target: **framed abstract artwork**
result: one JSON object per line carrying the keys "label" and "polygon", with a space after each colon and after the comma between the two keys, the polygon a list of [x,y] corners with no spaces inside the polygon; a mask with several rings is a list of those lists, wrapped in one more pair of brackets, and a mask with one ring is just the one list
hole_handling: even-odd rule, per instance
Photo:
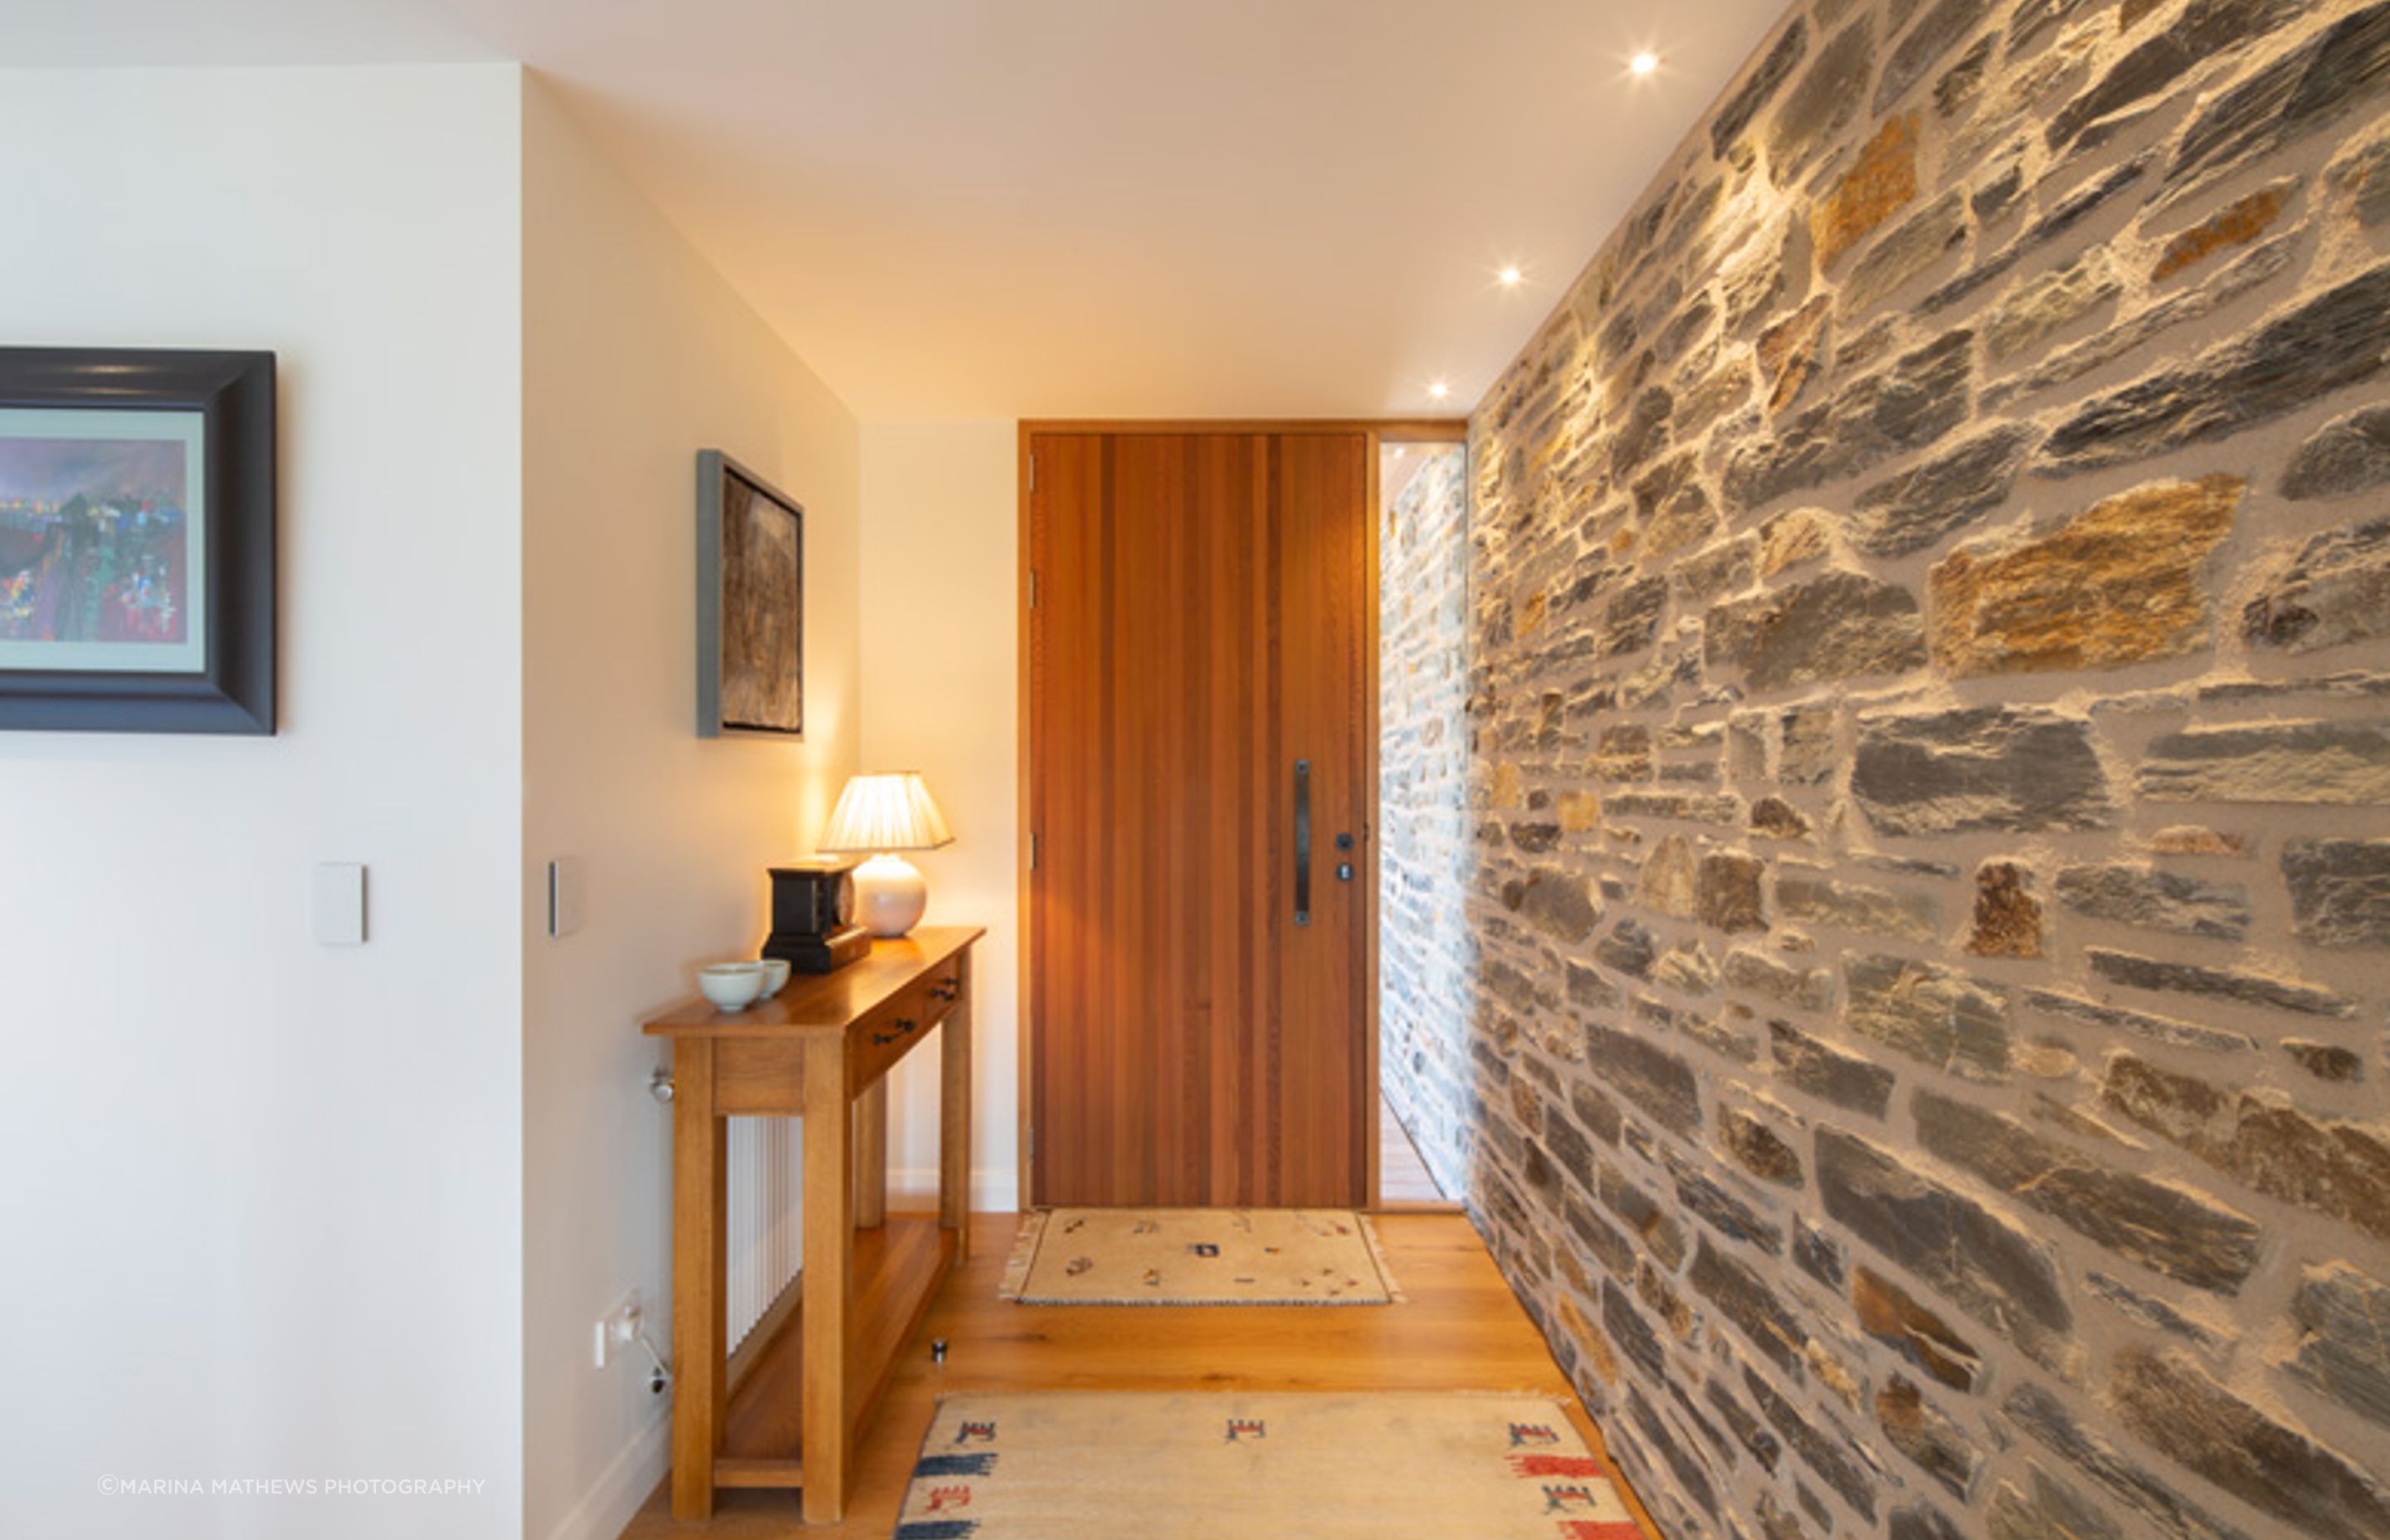
{"label": "framed abstract artwork", "polygon": [[698,607],[699,638],[698,734],[709,738],[737,733],[803,735],[803,508],[720,451],[705,450],[698,455],[699,507]]}
{"label": "framed abstract artwork", "polygon": [[264,735],[276,729],[276,368],[272,353],[0,348],[0,728]]}

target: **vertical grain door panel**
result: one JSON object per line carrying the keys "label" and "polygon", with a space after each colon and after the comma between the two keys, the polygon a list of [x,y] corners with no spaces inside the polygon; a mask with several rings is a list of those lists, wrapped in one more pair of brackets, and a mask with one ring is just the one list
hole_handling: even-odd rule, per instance
{"label": "vertical grain door panel", "polygon": [[[1031,887],[1030,1120],[1036,1140],[1032,1198],[1046,1204],[1359,1204],[1366,1200],[1368,789],[1369,446],[1361,432],[1041,433],[1031,436],[1030,556],[1038,591],[1030,623],[1030,816],[1038,849]],[[1308,764],[1311,838],[1307,922],[1296,918],[1296,762]]]}

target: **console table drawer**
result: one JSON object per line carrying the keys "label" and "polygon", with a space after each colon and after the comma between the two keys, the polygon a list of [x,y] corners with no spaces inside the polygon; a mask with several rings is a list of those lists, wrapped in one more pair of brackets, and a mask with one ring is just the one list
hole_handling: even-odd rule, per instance
{"label": "console table drawer", "polygon": [[848,1057],[848,1093],[854,1096],[883,1073],[948,1017],[960,995],[959,969],[952,964],[904,990],[884,1007],[853,1028]]}

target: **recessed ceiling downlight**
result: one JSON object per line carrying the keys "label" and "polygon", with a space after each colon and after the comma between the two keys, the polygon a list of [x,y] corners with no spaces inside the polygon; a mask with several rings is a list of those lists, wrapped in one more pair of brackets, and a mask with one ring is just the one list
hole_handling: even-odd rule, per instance
{"label": "recessed ceiling downlight", "polygon": [[1629,71],[1638,75],[1650,75],[1657,70],[1660,60],[1656,54],[1648,50],[1635,54],[1629,62]]}

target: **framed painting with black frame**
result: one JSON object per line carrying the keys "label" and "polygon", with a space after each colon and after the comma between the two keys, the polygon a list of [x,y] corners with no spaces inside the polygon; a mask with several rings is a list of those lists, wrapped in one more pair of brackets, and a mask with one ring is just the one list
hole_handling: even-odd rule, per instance
{"label": "framed painting with black frame", "polygon": [[801,738],[803,731],[803,508],[719,450],[704,450],[698,456],[699,549],[697,567],[699,634],[698,735],[706,738],[752,733]]}
{"label": "framed painting with black frame", "polygon": [[0,729],[269,735],[276,731],[276,358],[270,352],[0,348]]}

